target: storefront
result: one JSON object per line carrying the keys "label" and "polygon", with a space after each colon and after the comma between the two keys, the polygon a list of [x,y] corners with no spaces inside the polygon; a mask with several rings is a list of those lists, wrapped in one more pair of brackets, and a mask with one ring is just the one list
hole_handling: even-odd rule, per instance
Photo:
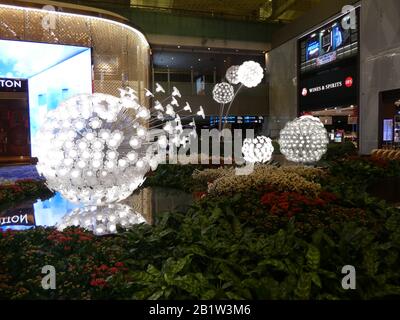
{"label": "storefront", "polygon": [[28,81],[24,79],[20,79],[16,78],[12,79],[6,78],[0,78],[0,157],[29,157],[30,155],[29,113],[28,100]]}
{"label": "storefront", "polygon": [[351,141],[358,146],[359,134],[359,42],[358,28],[345,28],[348,15],[343,15],[327,23],[321,27],[307,34],[299,39],[298,44],[298,114],[311,114],[319,118],[325,125],[332,143],[341,143],[345,141]]}
{"label": "storefront", "polygon": [[379,130],[379,148],[400,148],[400,89],[395,90],[385,91],[380,93],[379,118],[380,125]]}
{"label": "storefront", "polygon": [[10,1],[12,5],[0,4],[0,14],[2,20],[0,30],[0,163],[34,162],[39,145],[35,144],[35,137],[48,111],[56,108],[61,101],[77,94],[99,92],[115,95],[119,94],[118,89],[127,86],[137,90],[141,104],[147,105],[148,101],[144,93],[144,88],[149,87],[150,47],[144,35],[139,31],[128,25],[125,18],[104,11],[100,14],[91,8],[58,3],[62,7],[43,8],[39,1]]}

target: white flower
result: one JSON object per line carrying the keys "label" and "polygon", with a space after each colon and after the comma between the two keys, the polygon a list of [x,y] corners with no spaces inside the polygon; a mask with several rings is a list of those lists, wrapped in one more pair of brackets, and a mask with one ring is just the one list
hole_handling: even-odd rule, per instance
{"label": "white flower", "polygon": [[238,78],[241,83],[245,86],[249,88],[250,88],[258,86],[261,82],[264,76],[264,71],[260,65],[259,63],[252,61],[246,61],[239,67],[238,72]]}
{"label": "white flower", "polygon": [[238,72],[240,66],[235,65],[228,68],[228,70],[226,72],[226,78],[231,84],[235,85],[239,83],[240,83]]}
{"label": "white flower", "polygon": [[229,83],[224,82],[216,84],[213,90],[213,99],[217,102],[223,104],[231,102],[234,96],[234,88]]}
{"label": "white flower", "polygon": [[271,139],[267,137],[263,136],[259,136],[254,139],[248,139],[250,138],[245,139],[243,144],[242,151],[245,160],[250,163],[265,163],[271,160],[274,149]]}

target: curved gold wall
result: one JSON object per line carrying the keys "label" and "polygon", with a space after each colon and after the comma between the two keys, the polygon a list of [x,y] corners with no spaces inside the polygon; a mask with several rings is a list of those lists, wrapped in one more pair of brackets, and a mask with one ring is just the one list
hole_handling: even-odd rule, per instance
{"label": "curved gold wall", "polygon": [[[63,12],[55,11],[46,11],[41,9],[26,7],[20,7],[0,4],[0,39],[29,41],[81,46],[92,48],[94,71],[94,92],[99,92],[118,95],[118,88],[129,86],[137,91],[141,104],[147,104],[143,88],[149,88],[150,47],[144,35],[134,28],[119,22],[102,18],[79,14],[72,14],[65,11],[69,9],[62,8]],[[43,28],[44,19],[49,22],[50,28]]]}

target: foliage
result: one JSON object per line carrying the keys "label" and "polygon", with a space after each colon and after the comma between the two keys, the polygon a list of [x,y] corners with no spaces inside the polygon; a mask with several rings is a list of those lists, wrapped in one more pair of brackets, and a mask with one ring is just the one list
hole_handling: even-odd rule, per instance
{"label": "foliage", "polygon": [[[375,299],[396,298],[400,297],[400,211],[368,195],[362,183],[373,177],[398,174],[395,163],[388,162],[382,165],[369,159],[346,159],[332,165],[328,171],[304,167],[274,168],[261,173],[269,176],[259,183],[259,171],[252,177],[237,182],[230,193],[209,194],[186,211],[158,214],[154,226],[143,224],[114,236],[97,237],[80,229],[71,228],[61,232],[51,229],[37,228],[29,231],[0,233],[0,299],[285,299],[296,300]],[[161,171],[157,173],[158,179],[182,174],[185,178],[176,177],[177,184],[187,189],[193,186],[192,176],[193,166],[184,171],[179,166],[170,166],[168,173]],[[57,290],[43,290],[41,286],[41,268],[45,265],[54,265],[57,272]],[[344,275],[340,272],[345,265],[352,265],[356,268],[357,290],[344,290],[340,284]],[[203,186],[211,178],[224,179],[230,170],[195,172]],[[318,185],[318,192],[305,192],[300,188],[292,188],[298,181]],[[223,171],[224,175],[217,177],[216,173]]]}
{"label": "foliage", "polygon": [[42,196],[46,196],[51,194],[51,192],[45,185],[44,181],[38,180],[25,179],[23,180],[18,180],[14,182],[0,185],[0,203],[1,205],[13,202],[22,200],[26,198]]}
{"label": "foliage", "polygon": [[318,176],[322,176],[319,169],[311,168],[307,171],[314,171],[314,175],[309,173],[305,174],[300,173],[295,170],[290,170],[286,168],[267,165],[256,165],[253,172],[248,175],[236,175],[235,171],[227,172],[225,175],[221,176],[216,173],[215,177],[219,177],[211,182],[208,187],[208,192],[211,196],[218,197],[228,195],[232,196],[236,193],[245,193],[250,190],[261,190],[268,185],[281,192],[288,191],[293,191],[316,196],[321,190],[321,185],[316,181]]}
{"label": "foliage", "polygon": [[[95,237],[78,229],[70,229],[63,233],[39,228],[31,231],[18,233],[5,233],[0,236],[2,284],[0,288],[0,298],[27,299],[48,298],[52,299],[105,298],[134,299],[378,299],[400,296],[400,274],[398,270],[400,239],[400,212],[392,209],[379,232],[353,222],[340,221],[328,234],[322,229],[316,231],[308,238],[300,237],[292,221],[276,232],[262,232],[240,221],[227,200],[223,203],[207,202],[201,203],[185,213],[164,214],[156,226],[140,225],[130,231],[114,237]],[[40,270],[44,264],[55,265],[57,272],[57,290],[43,290],[40,286],[41,277]],[[341,268],[347,264],[355,265],[357,272],[357,291],[344,291],[341,286]]]}
{"label": "foliage", "polygon": [[193,191],[193,186],[192,173],[197,169],[205,168],[204,166],[198,165],[172,165],[162,164],[158,166],[157,170],[147,177],[144,185],[150,187],[164,187],[178,189],[186,191]]}
{"label": "foliage", "polygon": [[327,153],[324,155],[322,160],[329,161],[333,161],[345,158],[349,156],[353,156],[357,154],[357,149],[354,143],[350,141],[345,141],[347,142],[339,143],[333,143],[329,144],[327,149]]}

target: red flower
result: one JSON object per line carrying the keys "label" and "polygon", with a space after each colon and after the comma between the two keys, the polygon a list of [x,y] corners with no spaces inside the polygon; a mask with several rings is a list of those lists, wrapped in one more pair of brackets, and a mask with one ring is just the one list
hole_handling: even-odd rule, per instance
{"label": "red flower", "polygon": [[103,287],[108,283],[102,278],[98,278],[100,279],[94,279],[90,281],[90,285],[96,287]]}
{"label": "red flower", "polygon": [[115,267],[121,268],[119,267],[124,267],[124,263],[122,262],[117,262],[115,263]]}
{"label": "red flower", "polygon": [[119,269],[115,267],[111,267],[109,270],[110,273],[114,274],[118,272],[119,270]]}
{"label": "red flower", "polygon": [[110,268],[109,267],[103,264],[104,265],[102,265],[97,269],[100,271],[106,271]]}

